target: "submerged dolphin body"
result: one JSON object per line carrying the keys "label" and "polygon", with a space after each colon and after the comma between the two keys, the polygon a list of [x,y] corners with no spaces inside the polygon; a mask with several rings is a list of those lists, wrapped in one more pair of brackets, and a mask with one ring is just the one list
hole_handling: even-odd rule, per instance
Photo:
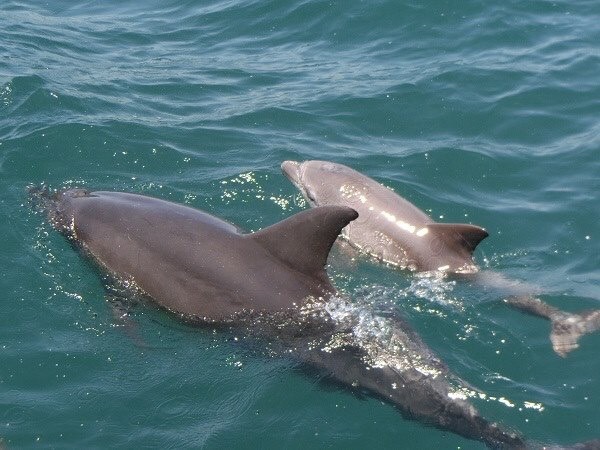
{"label": "submerged dolphin body", "polygon": [[[513,288],[515,284],[492,272],[481,273],[473,260],[473,250],[488,234],[483,228],[468,224],[450,224],[436,223],[424,212],[391,190],[372,179],[346,166],[332,162],[312,160],[303,162],[286,161],[281,164],[282,171],[301,192],[311,206],[337,205],[353,207],[359,214],[359,218],[343,229],[342,236],[360,250],[388,264],[417,271],[441,271],[447,273],[471,276],[485,284]],[[548,305],[532,295],[520,293],[507,297],[506,303],[525,312],[550,320],[552,324],[551,341],[556,354],[563,356],[578,347],[578,339],[584,334],[600,329],[600,310],[589,311],[579,314],[566,313]],[[524,291],[522,286],[516,290]]]}
{"label": "submerged dolphin body", "polygon": [[54,194],[34,192],[55,227],[108,271],[120,278],[130,280],[160,305],[185,319],[243,328],[286,347],[285,355],[294,354],[301,363],[318,370],[346,387],[367,392],[397,407],[404,415],[485,443],[492,448],[524,448],[523,439],[483,419],[462,393],[460,383],[419,337],[402,320],[372,316],[365,328],[364,311],[337,294],[324,270],[328,253],[340,230],[358,215],[349,207],[330,206],[304,211],[255,233],[243,234],[235,226],[193,208],[139,195],[113,192],[91,192],[84,190],[70,190]]}

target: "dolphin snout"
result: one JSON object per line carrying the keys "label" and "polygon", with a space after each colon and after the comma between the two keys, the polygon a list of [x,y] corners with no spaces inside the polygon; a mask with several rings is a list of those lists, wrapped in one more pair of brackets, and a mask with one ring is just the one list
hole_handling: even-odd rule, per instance
{"label": "dolphin snout", "polygon": [[295,161],[291,161],[287,160],[289,161],[284,161],[281,165],[282,172],[293,182],[297,184],[300,180],[300,168],[301,164]]}

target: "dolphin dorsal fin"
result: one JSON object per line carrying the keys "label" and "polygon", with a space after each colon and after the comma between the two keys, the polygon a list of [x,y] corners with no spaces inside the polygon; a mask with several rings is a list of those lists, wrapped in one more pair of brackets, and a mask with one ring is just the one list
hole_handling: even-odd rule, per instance
{"label": "dolphin dorsal fin", "polygon": [[472,254],[479,243],[489,235],[487,231],[483,228],[475,225],[467,224],[437,223],[431,223],[426,225],[430,232],[434,233],[442,238],[447,243],[463,248]]}
{"label": "dolphin dorsal fin", "polygon": [[323,206],[303,211],[275,224],[249,235],[248,236],[290,267],[309,276],[324,277],[324,269],[330,249],[342,229],[351,221],[358,217],[358,213],[351,208],[340,206]]}

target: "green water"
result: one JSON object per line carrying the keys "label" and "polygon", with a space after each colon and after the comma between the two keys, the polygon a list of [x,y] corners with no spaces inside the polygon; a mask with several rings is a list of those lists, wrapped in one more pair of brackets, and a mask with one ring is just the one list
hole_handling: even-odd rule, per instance
{"label": "green water", "polygon": [[[282,160],[327,159],[349,165],[388,185],[440,221],[479,223],[491,233],[475,254],[480,265],[543,288],[543,300],[568,311],[600,307],[600,80],[600,3],[593,1],[475,2],[353,2],[302,0],[268,1],[169,1],[43,2],[3,0],[0,5],[0,440],[6,448],[246,448],[250,449],[483,448],[479,444],[401,417],[391,406],[323,384],[285,359],[259,357],[219,334],[187,328],[146,304],[134,309],[134,319],[143,347],[116,325],[97,272],[27,204],[26,186],[45,183],[54,188],[78,186],[145,193],[203,209],[249,230],[260,229],[306,207],[280,170]],[[549,323],[502,307],[497,295],[462,283],[432,282],[364,262],[350,263],[342,250],[334,250],[330,272],[337,286],[355,299],[395,305],[451,369],[486,395],[472,402],[487,418],[511,427],[535,442],[566,444],[600,437],[600,333],[583,338],[580,348],[564,360],[553,354],[548,341]]]}

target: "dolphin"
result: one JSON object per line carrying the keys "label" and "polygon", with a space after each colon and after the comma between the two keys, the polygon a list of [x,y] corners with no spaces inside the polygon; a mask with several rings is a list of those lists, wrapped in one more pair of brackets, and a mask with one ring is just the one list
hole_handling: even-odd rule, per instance
{"label": "dolphin", "polygon": [[284,309],[309,297],[322,297],[335,291],[324,270],[330,247],[344,225],[357,217],[357,213],[349,207],[326,207],[303,213],[255,233],[245,235],[235,226],[201,211],[155,198],[135,194],[74,189],[59,193],[52,198],[49,210],[51,224],[119,279],[128,280],[163,307],[183,316],[217,322],[247,310],[266,312]]}
{"label": "dolphin", "polygon": [[473,252],[479,243],[489,235],[484,228],[469,224],[437,223],[423,211],[387,187],[347,166],[333,162],[312,160],[303,162],[285,161],[281,164],[282,171],[301,192],[311,206],[337,205],[353,207],[359,214],[359,218],[343,228],[342,235],[350,244],[372,257],[389,265],[420,272],[436,271],[477,280],[484,284],[511,290],[515,293],[507,297],[504,302],[524,312],[551,320],[551,342],[555,352],[563,357],[579,346],[578,339],[584,334],[600,329],[600,310],[587,311],[577,314],[564,312],[545,303],[525,290],[535,290],[522,284],[509,281],[500,275],[490,272],[481,273],[473,258]]}
{"label": "dolphin", "polygon": [[383,318],[367,314],[336,291],[327,275],[325,267],[330,249],[343,227],[359,216],[354,209],[343,206],[325,206],[306,210],[254,233],[243,233],[238,227],[197,209],[138,194],[72,189],[55,193],[33,189],[32,195],[46,212],[52,225],[109,273],[141,291],[160,306],[185,321],[209,325],[214,328],[221,324],[250,333],[255,332],[268,341],[285,347],[284,355],[295,355],[299,361],[351,389],[365,391],[397,407],[404,415],[484,443],[493,448],[525,448],[522,437],[484,419],[462,393],[461,385],[439,358],[400,318]]}
{"label": "dolphin", "polygon": [[359,249],[378,258],[388,264],[417,271],[439,271],[457,273],[471,273],[479,271],[472,258],[474,248],[488,235],[486,230],[478,226],[467,224],[457,224],[437,223],[424,212],[388,188],[344,165],[322,161],[308,161],[301,163],[286,160],[281,166],[284,173],[301,192],[312,206],[323,205],[349,205],[359,212],[359,219],[343,230],[343,236],[352,244]]}

